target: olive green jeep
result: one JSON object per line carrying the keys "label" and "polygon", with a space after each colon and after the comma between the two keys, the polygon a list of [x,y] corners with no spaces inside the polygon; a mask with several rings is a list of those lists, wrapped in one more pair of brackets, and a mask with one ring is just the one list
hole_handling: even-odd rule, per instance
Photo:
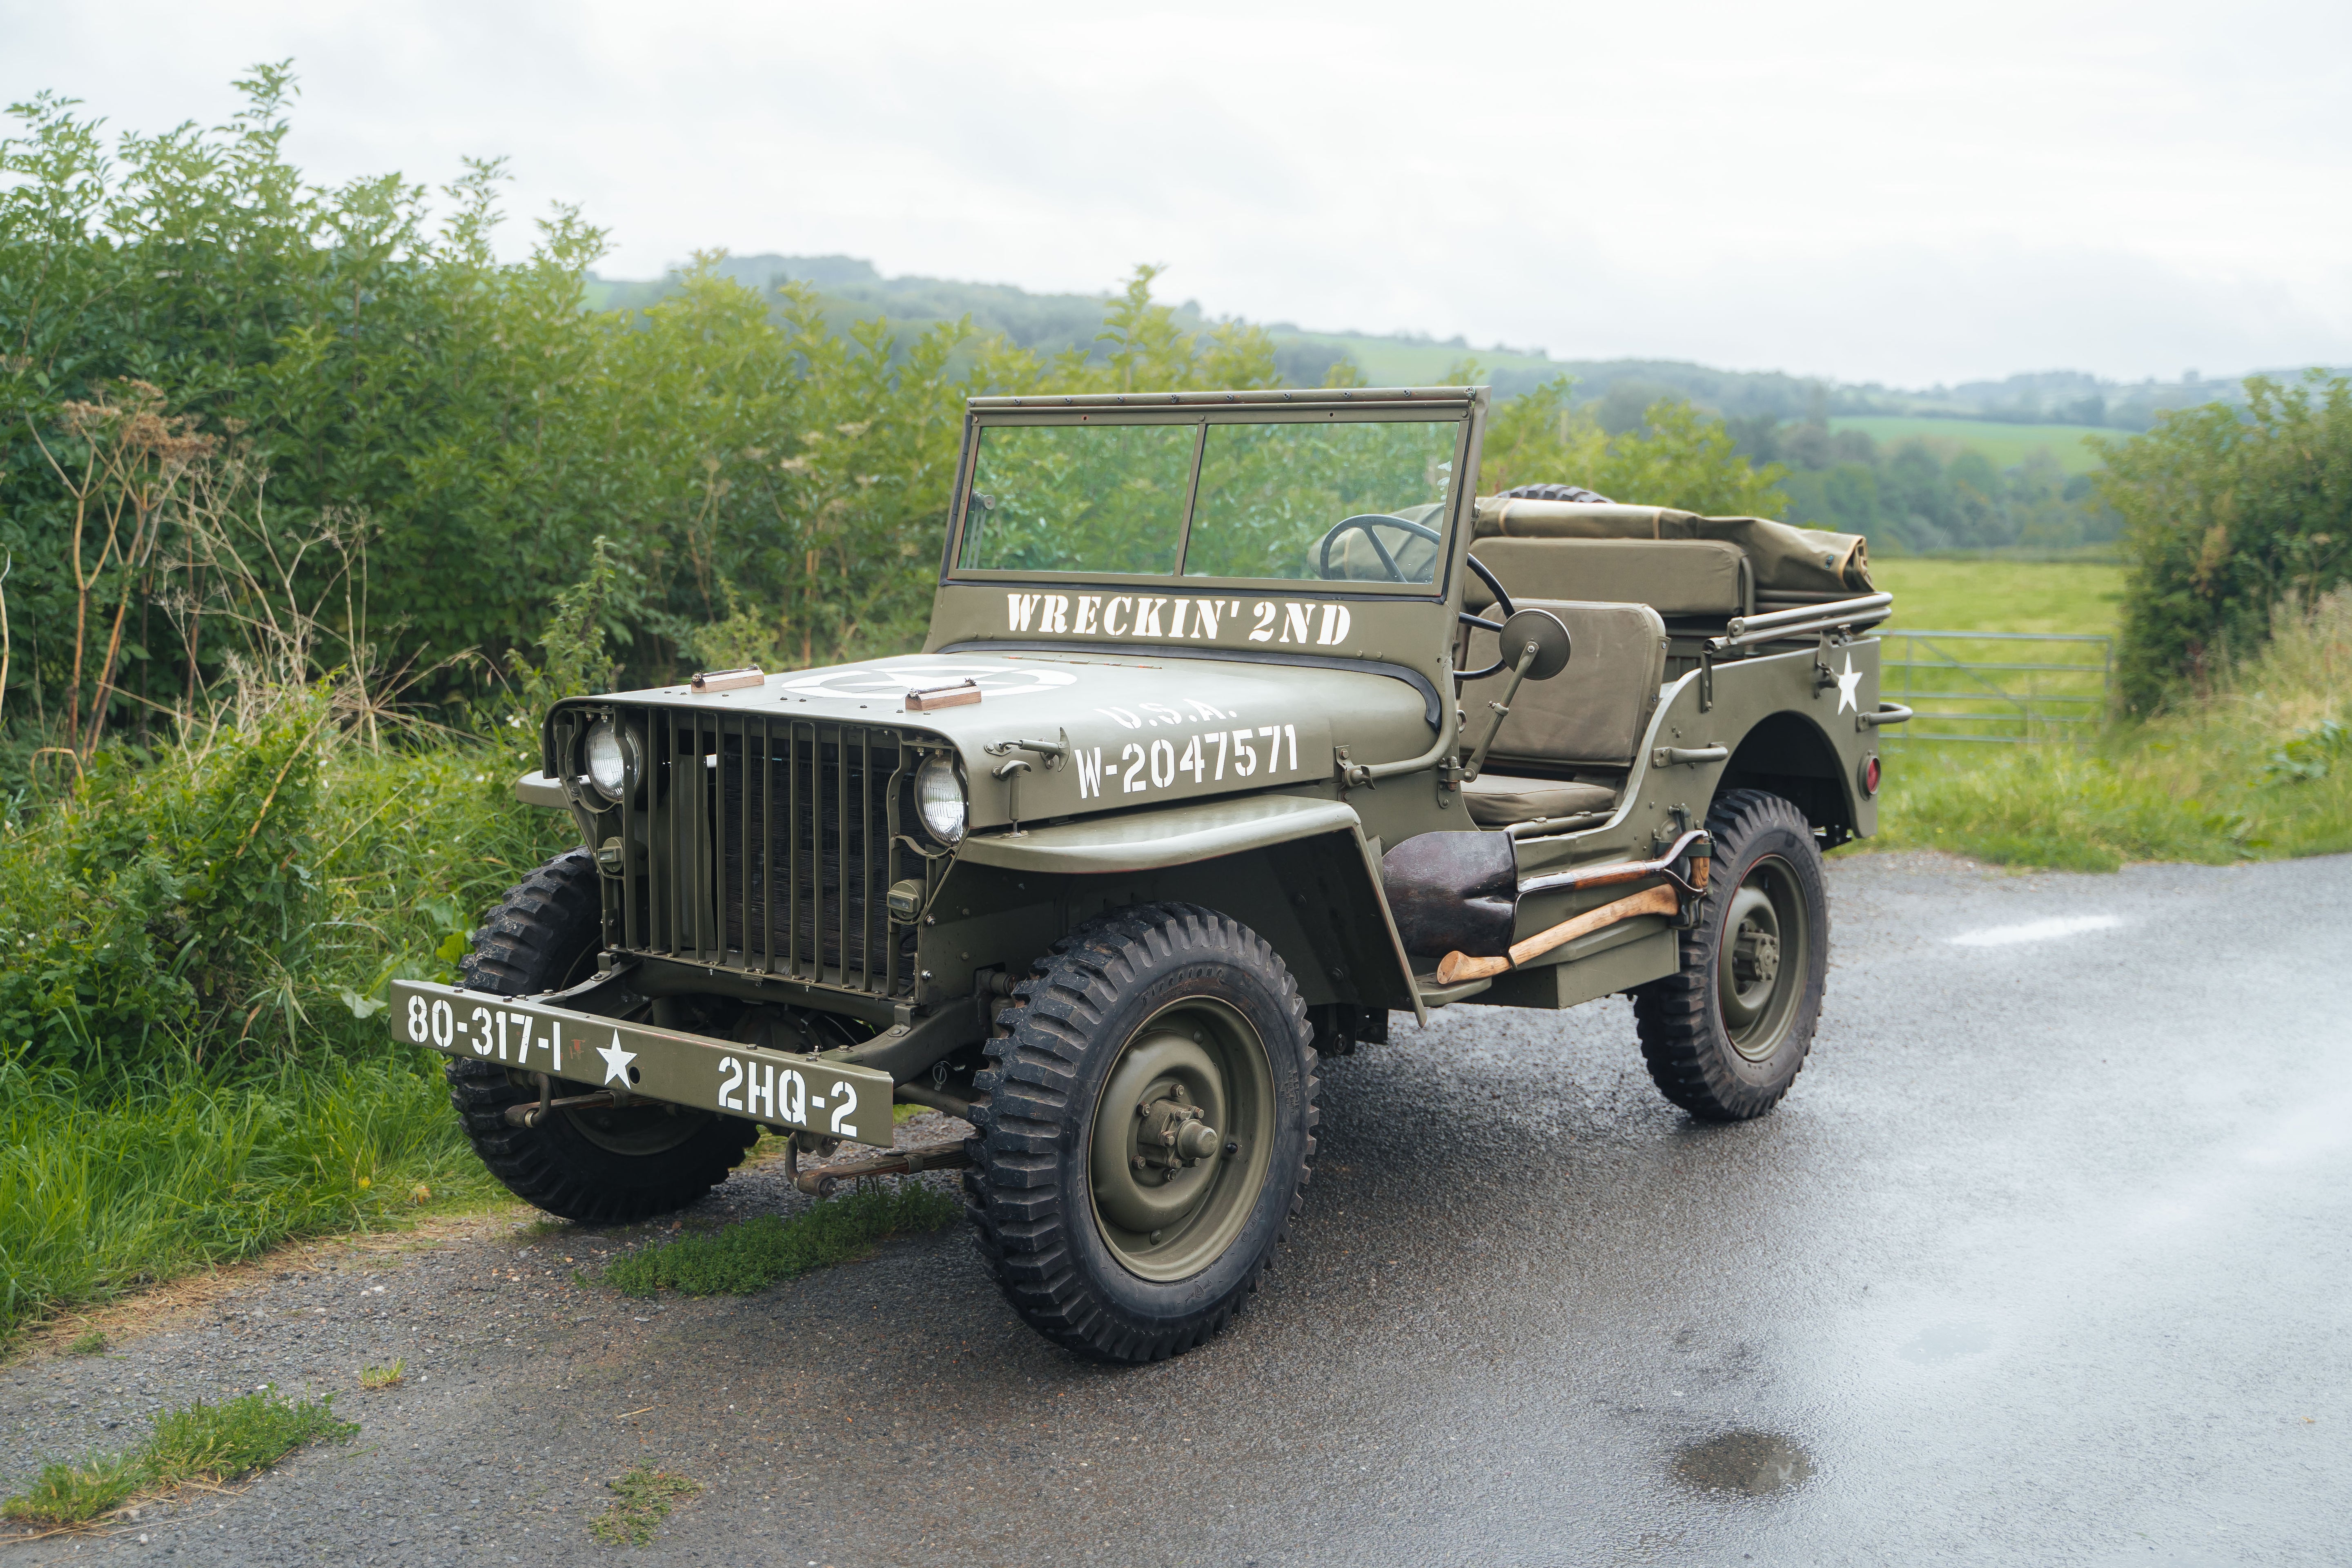
{"label": "olive green jeep", "polygon": [[[1391,1016],[1465,1005],[1557,1009],[1625,992],[1649,1070],[1670,1100],[1706,1120],[1757,1117],[1788,1091],[1812,1039],[1828,957],[1822,850],[1874,828],[1879,728],[1909,716],[1880,700],[1876,625],[1888,614],[1855,538],[1646,507],[1475,492],[1488,392],[1463,387],[982,398],[970,403],[931,626],[922,652],[800,672],[709,672],[674,687],[562,700],[544,718],[541,768],[517,793],[573,816],[583,845],[535,871],[484,921],[457,986],[396,982],[389,1018],[398,1038],[441,1052],[463,1124],[492,1172],[527,1201],[581,1222],[625,1222],[688,1205],[722,1180],[766,1127],[813,1194],[861,1176],[958,1166],[986,1267],[1028,1323],[1083,1355],[1139,1362],[1182,1352],[1220,1331],[1254,1289],[1301,1201],[1315,1145],[1318,1059],[1388,1041]],[[898,1148],[893,1103],[930,1107],[970,1122],[970,1138]]]}

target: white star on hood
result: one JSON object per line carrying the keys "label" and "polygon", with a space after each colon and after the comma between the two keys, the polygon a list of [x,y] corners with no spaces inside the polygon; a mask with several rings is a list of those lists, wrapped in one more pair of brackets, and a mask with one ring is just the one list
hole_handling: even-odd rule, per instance
{"label": "white star on hood", "polygon": [[1857,688],[1864,673],[1853,668],[1850,651],[1845,658],[1845,669],[1835,678],[1840,694],[1838,711],[1842,712],[1851,708],[1858,711]]}
{"label": "white star on hood", "polygon": [[603,1081],[608,1084],[617,1081],[626,1085],[628,1081],[627,1071],[637,1054],[621,1048],[620,1037],[615,1029],[611,1047],[597,1048],[597,1053],[605,1062],[607,1070]]}

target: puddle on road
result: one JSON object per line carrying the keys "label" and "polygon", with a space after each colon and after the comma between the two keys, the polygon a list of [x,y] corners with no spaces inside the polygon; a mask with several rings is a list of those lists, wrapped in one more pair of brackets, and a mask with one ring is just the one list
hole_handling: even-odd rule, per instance
{"label": "puddle on road", "polygon": [[1953,944],[1972,947],[1997,947],[2046,941],[2119,927],[2124,923],[2119,916],[2102,914],[2052,918],[1974,931],[1949,939]]}
{"label": "puddle on road", "polygon": [[1801,1483],[1813,1474],[1813,1462],[1801,1446],[1783,1435],[1759,1430],[1737,1430],[1681,1448],[1675,1460],[1675,1471],[1687,1483],[1705,1489],[1760,1497]]}
{"label": "puddle on road", "polygon": [[1927,1328],[1896,1352],[1905,1360],[1919,1364],[1937,1364],[1982,1353],[1992,1348],[1993,1341],[1990,1332],[1974,1324],[1947,1323]]}

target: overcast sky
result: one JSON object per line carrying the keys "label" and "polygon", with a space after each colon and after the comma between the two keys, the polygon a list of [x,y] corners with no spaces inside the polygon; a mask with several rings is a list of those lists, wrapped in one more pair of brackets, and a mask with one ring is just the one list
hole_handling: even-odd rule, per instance
{"label": "overcast sky", "polygon": [[1571,4],[1093,5],[497,4],[497,0],[224,0],[0,3],[0,97],[57,89],[124,130],[221,119],[235,106],[227,82],[251,61],[293,57],[302,79],[293,154],[317,178],[395,171],[438,184],[471,153],[511,159],[515,247],[551,200],[577,202],[613,235],[606,276],[654,276],[697,247],[865,256],[883,268],[1062,290],[1106,290],[1137,260],[1167,263],[1166,294],[1252,319],[1544,347],[1559,357],[1657,356],[1913,385],[2063,366],[2132,379],[2352,359],[2352,5],[1580,5]]}

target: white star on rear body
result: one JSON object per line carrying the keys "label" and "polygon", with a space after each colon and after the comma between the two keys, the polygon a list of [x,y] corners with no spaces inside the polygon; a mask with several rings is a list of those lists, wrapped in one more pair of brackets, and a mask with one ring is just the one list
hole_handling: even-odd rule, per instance
{"label": "white star on rear body", "polygon": [[1845,669],[1835,678],[1840,695],[1838,711],[1842,712],[1851,708],[1858,711],[1857,689],[1864,673],[1853,668],[1850,651],[1845,658]]}
{"label": "white star on rear body", "polygon": [[619,1034],[614,1030],[611,1047],[597,1048],[597,1053],[604,1061],[607,1068],[604,1082],[608,1084],[617,1081],[626,1084],[628,1080],[627,1073],[637,1054],[622,1049]]}

